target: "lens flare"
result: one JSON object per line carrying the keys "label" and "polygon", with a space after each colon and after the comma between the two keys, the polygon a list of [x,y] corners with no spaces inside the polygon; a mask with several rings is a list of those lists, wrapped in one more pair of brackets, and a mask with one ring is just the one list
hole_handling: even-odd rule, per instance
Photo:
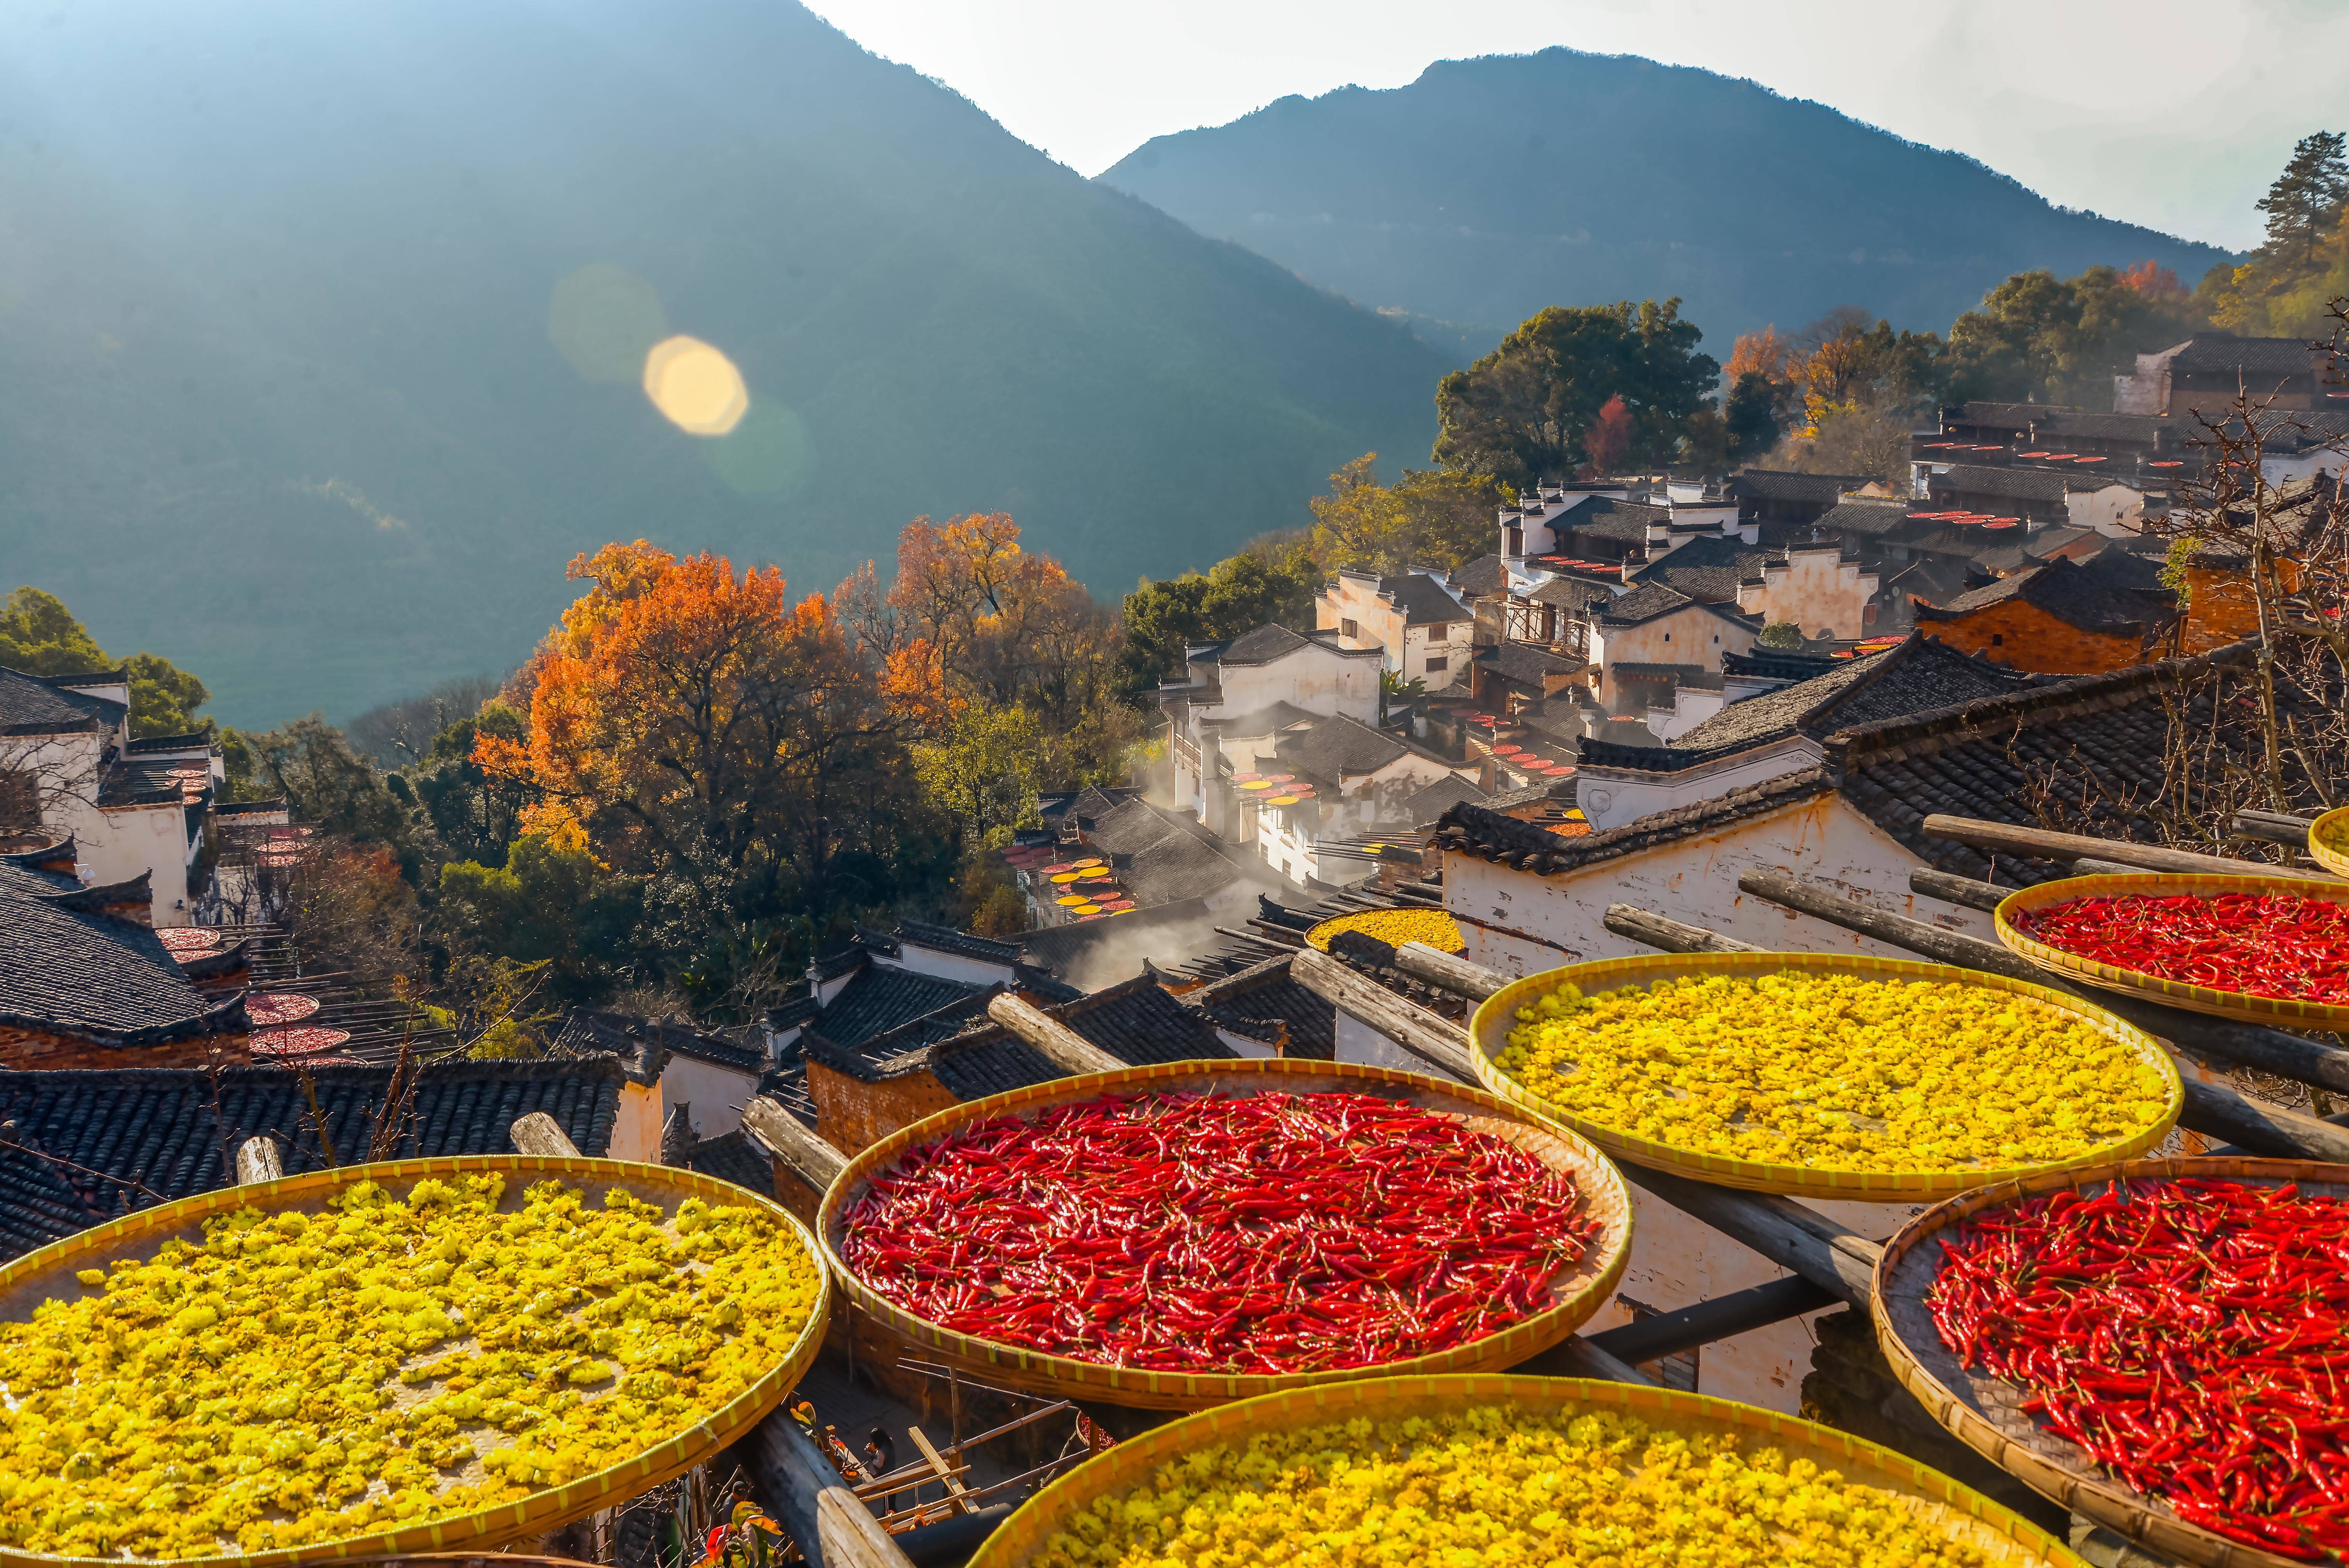
{"label": "lens flare", "polygon": [[688,433],[704,437],[725,437],[741,422],[750,408],[750,396],[740,372],[720,350],[694,337],[679,335],[656,344],[646,356],[642,381],[647,396],[662,414]]}
{"label": "lens flare", "polygon": [[805,490],[818,465],[812,436],[797,414],[783,405],[762,397],[730,435],[703,448],[713,469],[735,492],[749,497],[791,497]]}

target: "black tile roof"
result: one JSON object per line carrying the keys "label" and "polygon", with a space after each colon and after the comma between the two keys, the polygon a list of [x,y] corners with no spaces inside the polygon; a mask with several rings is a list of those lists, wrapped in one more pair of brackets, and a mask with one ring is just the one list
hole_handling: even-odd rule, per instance
{"label": "black tile roof", "polygon": [[[288,1174],[321,1169],[325,1162],[307,1098],[295,1074],[277,1066],[225,1068],[219,1075],[216,1117],[212,1076],[201,1069],[117,1069],[0,1073],[0,1120],[15,1124],[15,1142],[0,1142],[0,1254],[14,1256],[121,1213],[226,1185],[234,1149],[251,1136],[274,1135]],[[581,1061],[458,1061],[423,1068],[395,1157],[515,1152],[508,1132],[513,1120],[531,1111],[546,1111],[585,1154],[602,1155],[609,1150],[623,1078],[615,1060],[602,1057]],[[338,1163],[363,1161],[391,1082],[389,1067],[326,1066],[309,1074]]]}
{"label": "black tile roof", "polygon": [[1643,581],[1639,585],[1602,607],[1599,617],[1604,624],[1623,626],[1636,625],[1693,606],[1695,600],[1660,581]]}
{"label": "black tile roof", "polygon": [[1777,778],[1713,799],[1644,817],[1604,831],[1570,839],[1473,804],[1455,807],[1439,824],[1433,842],[1447,851],[1470,853],[1540,875],[1556,874],[1713,830],[1737,820],[1769,813],[1833,790],[1834,782],[1826,769],[1815,768]]}
{"label": "black tile roof", "polygon": [[1724,674],[1799,682],[1840,668],[1842,662],[1825,655],[1806,655],[1788,650],[1775,650],[1758,645],[1744,654],[1723,651],[1723,666]]}
{"label": "black tile roof", "polygon": [[131,739],[125,749],[131,754],[203,751],[209,754],[213,745],[213,738],[209,730],[176,735],[150,737]]}
{"label": "black tile roof", "polygon": [[1218,714],[1202,716],[1201,727],[1214,726],[1224,737],[1250,738],[1271,735],[1296,725],[1311,721],[1316,715],[1283,699],[1247,713],[1226,716]]}
{"label": "black tile roof", "polygon": [[1370,774],[1407,755],[1409,748],[1396,738],[1348,716],[1337,715],[1319,719],[1308,728],[1282,734],[1275,744],[1281,763],[1327,784],[1337,784],[1344,776]]}
{"label": "black tile roof", "polygon": [[1020,950],[1019,944],[984,937],[926,923],[904,921],[898,924],[895,934],[899,940],[916,945],[1009,966],[1016,962]]}
{"label": "black tile roof", "polygon": [[1840,501],[1818,519],[1816,526],[1827,531],[1873,539],[1902,530],[1908,523],[1909,512],[1918,508],[1915,501],[1895,499],[1853,498]]}
{"label": "black tile roof", "polygon": [[1507,683],[1538,694],[1545,677],[1579,675],[1588,668],[1588,661],[1554,655],[1537,645],[1506,640],[1492,647],[1479,650],[1475,656],[1475,664],[1491,670]]}
{"label": "black tile roof", "polygon": [[2140,596],[2127,593],[2099,573],[2090,572],[2066,559],[2059,558],[1960,595],[1942,606],[1920,606],[1916,613],[1921,624],[1955,620],[1971,613],[2018,599],[2080,630],[2113,634],[2132,634],[2143,630],[2151,605]]}
{"label": "black tile roof", "polygon": [[1587,496],[1563,512],[1547,519],[1547,525],[1560,533],[1574,532],[1615,542],[1644,544],[1650,526],[1670,522],[1671,507],[1600,494]]}
{"label": "black tile roof", "polygon": [[[2278,377],[2312,375],[2317,361],[2317,353],[2306,340],[2295,338],[2247,338],[2220,334],[2199,334],[2180,347],[2170,362],[2173,372],[2189,374],[2231,374],[2240,369],[2244,374]],[[2251,387],[2255,396],[2264,388]]]}
{"label": "black tile roof", "polygon": [[1309,638],[1275,624],[1267,624],[1223,645],[1213,661],[1223,665],[1246,666],[1268,665],[1308,646],[1317,646],[1343,656],[1359,658],[1383,657],[1383,649],[1351,650],[1317,638]]}
{"label": "black tile roof", "polygon": [[1619,596],[1616,589],[1578,577],[1559,575],[1547,578],[1524,596],[1528,601],[1579,613],[1588,606],[1608,604]]}
{"label": "black tile roof", "polygon": [[2163,561],[2160,557],[2136,553],[2114,542],[2080,563],[2082,569],[2111,587],[2121,591],[2168,595],[2174,603],[2175,593],[2162,583]]}
{"label": "black tile roof", "polygon": [[896,966],[873,964],[853,977],[823,1008],[814,1026],[837,1045],[855,1049],[875,1036],[942,1009],[959,1009],[964,1016],[983,1007],[990,988],[982,985],[920,974]]}
{"label": "black tile roof", "polygon": [[1956,464],[1944,472],[1932,475],[1929,482],[1933,491],[2056,503],[2064,502],[2067,490],[2067,474],[2052,470]]}
{"label": "black tile roof", "polygon": [[0,733],[33,734],[57,733],[114,727],[124,713],[123,705],[77,691],[62,688],[47,678],[0,666]]}
{"label": "black tile roof", "polygon": [[2180,428],[2178,419],[2157,416],[2107,413],[2059,412],[2041,425],[2042,433],[2053,438],[2083,438],[2094,440],[2135,440],[2154,446]]}
{"label": "black tile roof", "polygon": [[1944,422],[2012,430],[2020,430],[2064,414],[2079,412],[2066,406],[1973,400],[1966,402],[1955,410],[1945,411]]}
{"label": "black tile roof", "polygon": [[1415,572],[1378,578],[1378,593],[1403,613],[1405,626],[1425,625],[1464,620],[1471,614],[1447,592],[1440,577]]}
{"label": "black tile roof", "polygon": [[740,1128],[716,1138],[700,1140],[687,1157],[688,1169],[726,1181],[768,1197],[774,1196],[773,1160]]}
{"label": "black tile roof", "polygon": [[1738,497],[1834,503],[1842,490],[1859,489],[1871,481],[1869,476],[1811,474],[1783,470],[1749,469],[1733,476],[1729,482],[1730,492]]}
{"label": "black tile roof", "polygon": [[[1759,577],[1764,565],[1783,561],[1783,551],[1745,544],[1735,537],[1717,536],[1693,540],[1630,575],[1634,584],[1665,586],[1699,602],[1734,604],[1740,583]],[[1619,601],[1613,614],[1621,614]]]}
{"label": "black tile roof", "polygon": [[1497,554],[1486,554],[1453,570],[1447,580],[1453,588],[1469,599],[1505,593],[1508,586],[1508,573],[1503,559]]}
{"label": "black tile roof", "polygon": [[142,923],[112,918],[93,908],[93,891],[16,864],[0,864],[0,1021],[106,1045],[137,1047],[246,1028],[241,996],[222,1004],[198,992],[153,931]]}
{"label": "black tile roof", "polygon": [[1455,775],[1447,775],[1415,792],[1404,801],[1403,816],[1415,826],[1433,822],[1454,803],[1482,801],[1487,798],[1485,792],[1475,784]]}
{"label": "black tile roof", "polygon": [[1107,941],[1126,941],[1155,932],[1184,932],[1212,918],[1204,898],[1195,897],[1136,910],[1133,913],[1048,928],[1025,934],[1021,939],[1025,960],[1055,974],[1068,972],[1091,950]]}
{"label": "black tile roof", "polygon": [[1296,981],[1290,972],[1292,960],[1281,955],[1212,982],[1185,998],[1227,1030],[1269,1045],[1280,1040],[1284,1028],[1289,1056],[1323,1059],[1335,1057],[1335,1006]]}
{"label": "black tile roof", "polygon": [[581,1007],[573,1009],[553,1044],[555,1050],[568,1056],[599,1052],[628,1059],[654,1051],[664,1051],[750,1074],[754,1078],[767,1069],[766,1052],[675,1021],[651,1019],[617,1012]]}

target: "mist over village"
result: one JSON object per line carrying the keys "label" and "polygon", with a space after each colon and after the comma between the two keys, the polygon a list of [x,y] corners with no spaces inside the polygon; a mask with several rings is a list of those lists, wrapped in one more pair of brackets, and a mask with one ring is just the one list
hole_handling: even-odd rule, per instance
{"label": "mist over village", "polygon": [[2349,1559],[2349,129],[2299,75],[2349,48],[2349,18],[2259,0],[2118,15],[1476,2],[1452,15],[1289,0],[1252,10],[768,4],[97,3],[0,15],[0,1563],[600,1563],[616,1568],[2239,1567]]}

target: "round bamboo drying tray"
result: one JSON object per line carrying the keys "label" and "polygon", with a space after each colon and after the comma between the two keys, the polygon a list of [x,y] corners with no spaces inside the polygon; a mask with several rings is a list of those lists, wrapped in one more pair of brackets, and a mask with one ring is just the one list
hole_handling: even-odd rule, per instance
{"label": "round bamboo drying tray", "polygon": [[[2183,1087],[2168,1053],[2141,1030],[2068,994],[1994,975],[1949,965],[1854,954],[1767,953],[1644,955],[1565,966],[1515,981],[1480,1004],[1472,1020],[1472,1060],[1481,1080],[1496,1094],[1554,1123],[1573,1129],[1609,1154],[1640,1166],[1683,1173],[1719,1185],[1780,1195],[1886,1202],[1910,1202],[1946,1196],[1992,1181],[2052,1170],[2102,1164],[2139,1154],[2165,1138],[2183,1107]],[[2163,1076],[2168,1101],[2154,1125],[2129,1139],[2045,1167],[1919,1171],[1861,1171],[1751,1161],[1685,1149],[1640,1138],[1551,1103],[1503,1072],[1495,1063],[1522,1005],[1570,983],[1586,994],[1692,975],[1762,976],[1791,969],[1892,981],[1955,982],[2039,1001],[2136,1048]]]}
{"label": "round bamboo drying tray", "polygon": [[2296,1181],[2312,1191],[2349,1197],[2349,1167],[2294,1160],[2206,1158],[2136,1161],[2000,1182],[1940,1203],[1903,1226],[1884,1246],[1873,1280],[1872,1314],[1880,1345],[1897,1377],[1942,1425],[1967,1445],[2060,1505],[2164,1554],[2205,1568],[2281,1568],[2299,1561],[2245,1545],[2178,1520],[2165,1501],[2138,1491],[2104,1470],[2085,1450],[2039,1424],[2017,1407],[2026,1394],[2011,1382],[1967,1370],[1939,1337],[1924,1299],[1942,1259],[1941,1234],[1973,1214],[2025,1198],[2073,1187],[2093,1196],[2115,1181],[2181,1176],[2230,1179],[2255,1186]]}
{"label": "round bamboo drying tray", "polygon": [[[239,1568],[253,1568],[421,1553],[481,1552],[538,1537],[673,1478],[743,1437],[778,1406],[814,1358],[822,1344],[832,1293],[815,1243],[804,1226],[771,1199],[723,1181],[682,1169],[585,1157],[459,1156],[379,1162],[291,1176],[271,1182],[219,1189],[124,1216],[26,1254],[0,1271],[0,1321],[24,1321],[43,1300],[83,1294],[74,1276],[78,1270],[135,1253],[147,1253],[168,1239],[201,1240],[203,1219],[247,1206],[273,1214],[291,1210],[319,1213],[337,1189],[368,1180],[400,1192],[425,1178],[501,1171],[509,1178],[502,1209],[520,1208],[527,1184],[551,1176],[601,1189],[617,1187],[672,1212],[686,1198],[760,1210],[819,1263],[815,1309],[783,1357],[744,1392],[699,1423],[622,1461],[563,1486],[533,1491],[512,1502],[429,1523],[390,1528],[336,1541],[233,1556]],[[55,1568],[122,1568],[126,1563],[200,1563],[221,1558],[146,1559],[78,1557],[25,1552],[0,1546],[0,1563]]]}
{"label": "round bamboo drying tray", "polygon": [[[2343,807],[2323,814],[2313,822],[2308,834],[2307,851],[2320,865],[2335,875],[2349,878],[2349,807]],[[2326,835],[2337,835],[2340,847],[2327,846]]]}
{"label": "round bamboo drying tray", "polygon": [[1371,1378],[1253,1398],[1195,1414],[1123,1442],[1072,1469],[1012,1513],[971,1558],[968,1568],[1017,1568],[1038,1560],[1049,1539],[1102,1496],[1141,1488],[1158,1467],[1189,1452],[1263,1434],[1358,1418],[1390,1420],[1504,1402],[1542,1415],[1585,1410],[1612,1410],[1681,1430],[1730,1431],[1841,1472],[1847,1480],[1899,1494],[1981,1553],[1988,1568],[2032,1568],[2047,1563],[2081,1568],[2081,1560],[2057,1540],[2012,1511],[1903,1455],[1828,1427],[1734,1401],[1650,1387],[1584,1379],[1473,1375]]}
{"label": "round bamboo drying tray", "polygon": [[[1011,1388],[1138,1408],[1195,1410],[1260,1395],[1402,1370],[1424,1374],[1494,1370],[1516,1365],[1563,1341],[1602,1305],[1629,1262],[1632,1202],[1621,1176],[1605,1158],[1575,1135],[1526,1118],[1487,1094],[1422,1075],[1360,1064],[1279,1059],[1243,1059],[1228,1062],[1187,1061],[1063,1078],[957,1106],[902,1130],[852,1159],[826,1192],[815,1226],[827,1261],[845,1299],[905,1338],[981,1379]],[[1504,1139],[1575,1180],[1583,1212],[1603,1228],[1579,1262],[1552,1283],[1548,1307],[1503,1330],[1433,1354],[1384,1365],[1276,1376],[1174,1372],[1113,1367],[998,1343],[947,1329],[891,1303],[857,1278],[840,1253],[844,1211],[903,1153],[974,1122],[1110,1096],[1188,1091],[1226,1095],[1334,1091],[1375,1094],[1416,1104]]]}
{"label": "round bamboo drying tray", "polygon": [[2092,897],[2197,895],[2282,892],[2331,903],[2349,903],[2349,882],[2331,883],[2313,879],[2254,875],[2142,873],[2071,878],[2021,890],[2003,898],[1993,915],[1998,939],[2013,953],[2066,979],[2201,1013],[2245,1022],[2331,1031],[2349,1028],[2349,1005],[2327,1004],[2227,991],[2156,976],[2085,958],[2023,935],[2011,924],[2014,914]]}
{"label": "round bamboo drying tray", "polygon": [[1375,937],[1378,926],[1395,923],[1399,916],[1408,924],[1415,916],[1417,923],[1430,927],[1427,936],[1403,936],[1403,941],[1418,940],[1440,951],[1455,954],[1465,952],[1465,940],[1455,919],[1441,910],[1390,910],[1361,911],[1319,922],[1305,934],[1309,945],[1326,953],[1336,936],[1350,931],[1361,931]]}

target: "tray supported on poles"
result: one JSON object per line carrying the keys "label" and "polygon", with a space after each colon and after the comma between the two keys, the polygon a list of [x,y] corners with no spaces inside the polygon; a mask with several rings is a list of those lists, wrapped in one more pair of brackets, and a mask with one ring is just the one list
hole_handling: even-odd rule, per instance
{"label": "tray supported on poles", "polygon": [[[1190,1410],[1281,1390],[1403,1371],[1427,1373],[1492,1370],[1515,1366],[1564,1340],[1603,1305],[1629,1261],[1631,1203],[1620,1172],[1582,1139],[1531,1118],[1474,1088],[1394,1068],[1311,1060],[1244,1059],[1226,1062],[1186,1061],[1062,1078],[957,1106],[910,1126],[865,1150],[848,1163],[824,1197],[815,1229],[835,1279],[848,1302],[931,1354],[996,1386],[1137,1408]],[[879,1176],[895,1170],[909,1153],[975,1123],[1102,1099],[1186,1093],[1223,1096],[1327,1091],[1367,1094],[1415,1105],[1503,1140],[1555,1171],[1571,1173],[1578,1197],[1577,1213],[1598,1226],[1581,1257],[1551,1281],[1537,1310],[1510,1326],[1438,1351],[1393,1362],[1282,1374],[1166,1370],[1106,1365],[956,1332],[900,1306],[858,1278],[843,1255],[845,1213]]]}
{"label": "tray supported on poles", "polygon": [[2311,825],[2307,839],[2307,852],[2318,864],[2336,876],[2349,878],[2349,805],[2321,814]]}
{"label": "tray supported on poles", "polygon": [[[2085,957],[2038,940],[2017,928],[2016,921],[2056,905],[2088,899],[2135,897],[2215,897],[2225,894],[2285,894],[2349,907],[2349,884],[2302,877],[2152,872],[2069,878],[2012,892],[2000,903],[1993,916],[1998,940],[2011,951],[2063,979],[2216,1016],[2288,1029],[2349,1030],[2349,1006],[2235,991],[2160,976]],[[2247,938],[2242,952],[2227,962],[2256,965],[2271,956]]]}
{"label": "tray supported on poles", "polygon": [[1947,1541],[1974,1548],[1985,1568],[2080,1567],[2080,1559],[2039,1527],[1939,1472],[1891,1450],[1831,1428],[1726,1399],[1644,1386],[1582,1379],[1470,1375],[1371,1378],[1257,1398],[1196,1413],[1122,1442],[1056,1480],[1007,1519],[971,1559],[969,1568],[1018,1568],[1042,1562],[1049,1541],[1103,1498],[1147,1488],[1156,1469],[1205,1448],[1247,1443],[1252,1437],[1361,1418],[1378,1421],[1443,1416],[1479,1406],[1509,1406],[1541,1417],[1609,1411],[1682,1432],[1733,1433],[1754,1447],[1768,1446],[1904,1499]]}
{"label": "tray supported on poles", "polygon": [[[2134,1156],[2160,1143],[2182,1109],[2184,1089],[2169,1055],[2146,1033],[2072,995],[2028,983],[1953,965],[1845,954],[1733,953],[1644,955],[1570,965],[1516,980],[1481,1003],[1471,1022],[1471,1057],[1480,1079],[1495,1094],[1548,1121],[1572,1130],[1609,1154],[1632,1164],[1682,1174],[1718,1185],[1785,1196],[1884,1202],[1924,1202],[2037,1171],[2097,1165]],[[1587,996],[1633,985],[1647,988],[1662,980],[1717,976],[1755,980],[1786,972],[1884,982],[1954,984],[2038,1003],[2127,1047],[2160,1078],[2165,1101],[2158,1116],[2134,1134],[2054,1161],[2013,1168],[1986,1167],[1879,1171],[1774,1163],[1657,1141],[1550,1101],[1501,1068],[1498,1062],[1521,1008],[1570,984]]]}
{"label": "tray supported on poles", "polygon": [[[564,1484],[541,1486],[514,1500],[421,1523],[389,1520],[345,1537],[229,1556],[243,1568],[415,1554],[485,1551],[533,1539],[670,1480],[744,1437],[776,1407],[813,1360],[822,1344],[832,1292],[820,1255],[806,1228],[772,1200],[731,1183],[681,1169],[586,1157],[454,1156],[377,1162],[299,1174],[269,1182],[222,1188],[134,1212],[31,1252],[0,1270],[0,1321],[25,1322],[44,1301],[88,1295],[79,1274],[132,1257],[150,1258],[168,1241],[202,1241],[204,1222],[250,1207],[270,1221],[293,1212],[314,1218],[327,1212],[327,1200],[362,1182],[373,1182],[402,1200],[420,1182],[495,1174],[505,1178],[500,1212],[521,1209],[527,1186],[552,1179],[585,1192],[584,1202],[597,1203],[613,1189],[663,1209],[663,1227],[673,1226],[685,1202],[752,1210],[806,1255],[816,1292],[807,1317],[743,1390],[681,1431],[650,1434],[637,1452]],[[189,1557],[68,1556],[0,1546],[0,1563],[57,1568],[222,1560]],[[477,1453],[512,1447],[515,1441],[492,1426],[474,1439]],[[452,1349],[468,1343],[461,1330],[440,1342]]]}
{"label": "tray supported on poles", "polygon": [[2304,1191],[2349,1200],[2349,1167],[2309,1161],[2230,1157],[2137,1161],[1993,1184],[1938,1204],[1912,1221],[1886,1243],[1874,1278],[1872,1312],[1878,1342],[1896,1377],[1954,1437],[2063,1507],[2174,1559],[2209,1568],[2276,1568],[2303,1561],[2236,1542],[2180,1519],[2163,1500],[2137,1490],[2096,1463],[2092,1455],[2020,1408],[2027,1392],[2011,1381],[1967,1367],[1940,1336],[1926,1299],[1943,1262],[1942,1238],[1975,1213],[2068,1189],[2094,1197],[2117,1181],[2195,1177],[2270,1188],[2296,1182]]}

